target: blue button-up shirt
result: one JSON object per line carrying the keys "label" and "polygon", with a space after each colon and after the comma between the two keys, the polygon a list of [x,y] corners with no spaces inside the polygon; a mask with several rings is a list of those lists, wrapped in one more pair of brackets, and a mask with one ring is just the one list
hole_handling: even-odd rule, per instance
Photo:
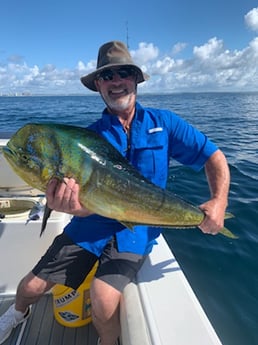
{"label": "blue button-up shirt", "polygon": [[[101,118],[88,128],[98,133],[108,141],[139,170],[141,174],[160,187],[165,188],[167,180],[169,168],[169,160],[174,159],[183,164],[188,166],[197,171],[201,169],[207,160],[218,148],[202,133],[193,127],[174,113],[170,111],[150,108],[144,108],[138,103],[136,103],[136,109],[134,118],[131,125],[130,137],[128,137],[120,121],[115,115],[110,115],[105,109]],[[149,253],[156,242],[155,239],[159,236],[161,229],[154,227],[142,226],[135,226],[133,231],[127,229],[117,221],[97,215],[93,215],[86,217],[74,217],[64,230],[68,236],[81,246],[99,256],[107,243],[115,235],[119,251],[125,251],[140,254],[145,254]]]}

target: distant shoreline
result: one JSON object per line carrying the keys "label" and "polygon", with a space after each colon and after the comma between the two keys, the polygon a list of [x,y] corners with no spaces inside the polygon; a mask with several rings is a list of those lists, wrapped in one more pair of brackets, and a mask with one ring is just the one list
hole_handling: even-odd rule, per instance
{"label": "distant shoreline", "polygon": [[[149,96],[153,95],[158,96],[162,96],[192,94],[258,94],[258,90],[256,91],[191,91],[169,92],[138,92],[138,96]],[[99,94],[97,93],[78,93],[72,94],[74,93],[68,94],[40,94],[20,93],[22,94],[16,93],[12,93],[8,94],[6,93],[2,93],[1,95],[0,93],[0,98],[3,97],[9,98],[14,97],[22,97],[20,98],[27,97],[86,97],[92,97],[99,96]]]}

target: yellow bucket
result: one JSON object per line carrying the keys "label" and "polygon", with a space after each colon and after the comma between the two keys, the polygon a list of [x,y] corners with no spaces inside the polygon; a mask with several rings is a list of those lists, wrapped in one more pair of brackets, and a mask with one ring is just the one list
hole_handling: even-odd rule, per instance
{"label": "yellow bucket", "polygon": [[80,327],[92,322],[91,313],[90,288],[91,283],[96,271],[99,262],[97,262],[87,276],[84,281],[77,290],[75,290],[66,286],[58,284],[54,286],[52,290],[53,298],[53,303],[54,315],[57,322],[64,326],[69,327]]}

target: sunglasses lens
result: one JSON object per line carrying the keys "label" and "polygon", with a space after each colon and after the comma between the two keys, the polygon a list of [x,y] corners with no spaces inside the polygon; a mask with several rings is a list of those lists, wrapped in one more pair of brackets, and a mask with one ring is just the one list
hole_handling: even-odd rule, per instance
{"label": "sunglasses lens", "polygon": [[135,70],[131,68],[128,68],[124,67],[126,68],[114,69],[113,70],[109,69],[105,70],[100,73],[98,77],[99,80],[108,81],[112,81],[115,75],[117,74],[121,79],[125,79],[135,75]]}
{"label": "sunglasses lens", "polygon": [[112,70],[103,70],[105,71],[101,72],[98,78],[99,79],[101,79],[105,81],[111,81],[113,78],[114,74]]}
{"label": "sunglasses lens", "polygon": [[132,76],[133,72],[133,70],[128,68],[122,68],[118,70],[117,73],[120,77],[120,78],[125,79],[131,76]]}

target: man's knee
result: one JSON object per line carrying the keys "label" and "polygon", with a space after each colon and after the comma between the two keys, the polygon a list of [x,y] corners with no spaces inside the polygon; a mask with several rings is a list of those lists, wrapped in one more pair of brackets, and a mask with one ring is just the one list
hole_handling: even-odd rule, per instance
{"label": "man's knee", "polygon": [[121,292],[117,290],[110,285],[103,281],[97,278],[95,278],[92,283],[91,288],[91,301],[93,318],[95,318],[102,322],[106,322],[112,318],[116,314],[119,307],[120,300],[121,296]]}
{"label": "man's knee", "polygon": [[51,288],[54,284],[46,281],[36,276],[31,272],[29,272],[20,282],[16,293],[27,296],[41,295],[43,294]]}

